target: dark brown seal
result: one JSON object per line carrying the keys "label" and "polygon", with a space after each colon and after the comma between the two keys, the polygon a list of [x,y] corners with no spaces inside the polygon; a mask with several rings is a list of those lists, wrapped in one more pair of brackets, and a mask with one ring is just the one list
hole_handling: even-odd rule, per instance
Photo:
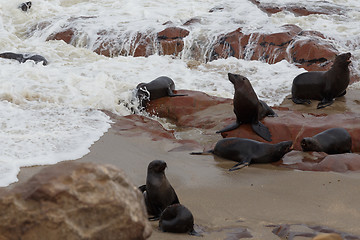
{"label": "dark brown seal", "polygon": [[140,104],[141,107],[145,107],[147,102],[156,99],[163,97],[169,96],[170,97],[181,96],[185,96],[187,95],[177,94],[172,93],[175,89],[175,85],[174,81],[170,78],[165,76],[161,76],[152,81],[148,83],[141,83],[137,85],[136,90],[136,96],[139,100]]}
{"label": "dark brown seal", "polygon": [[172,205],[167,207],[163,212],[160,217],[159,226],[160,230],[164,232],[181,233],[189,233],[190,235],[201,236],[201,235],[194,230],[194,218],[190,210],[183,205],[179,204],[174,204]]}
{"label": "dark brown seal", "polygon": [[303,151],[309,151],[324,152],[328,154],[336,154],[347,153],[351,152],[352,142],[351,136],[346,129],[342,128],[331,128],[313,136],[314,137],[306,137],[302,139],[301,144]]}
{"label": "dark brown seal", "polygon": [[218,141],[215,146],[214,149],[206,152],[194,152],[190,154],[198,155],[210,153],[223,158],[238,162],[238,163],[228,170],[230,171],[237,170],[246,166],[253,163],[269,163],[274,162],[279,160],[287,153],[291,151],[292,141],[284,141],[276,144],[264,143],[249,139],[232,137],[234,138],[226,138]]}
{"label": "dark brown seal", "polygon": [[40,62],[43,62],[43,65],[47,65],[48,63],[48,62],[43,56],[35,54],[19,54],[11,52],[3,52],[5,53],[0,53],[0,56],[1,58],[12,59],[19,61],[21,63],[23,63],[27,61],[27,60],[31,60],[35,62],[36,64]]}
{"label": "dark brown seal", "polygon": [[332,104],[335,98],[343,96],[346,94],[346,89],[349,84],[350,80],[350,75],[348,66],[351,62],[351,53],[344,53],[336,57],[334,62],[330,70],[326,71],[316,71],[303,73],[295,77],[293,81],[292,88],[292,101],[297,104],[310,104],[311,100],[319,100],[320,102],[317,107],[318,109],[326,107]]}
{"label": "dark brown seal", "polygon": [[143,193],[145,199],[145,203],[147,208],[148,214],[152,216],[149,220],[158,220],[160,216],[164,209],[173,204],[180,203],[174,189],[169,182],[165,175],[165,169],[167,166],[166,162],[159,160],[153,160],[148,166],[146,184],[139,187],[139,188]]}
{"label": "dark brown seal", "polygon": [[23,11],[26,12],[31,8],[32,4],[32,2],[30,1],[26,2],[25,2],[21,4],[20,4],[18,8],[19,8]]}
{"label": "dark brown seal", "polygon": [[275,112],[263,101],[259,100],[250,82],[246,77],[236,74],[228,73],[228,78],[234,85],[235,90],[233,102],[234,108],[234,112],[236,116],[236,122],[232,124],[217,132],[220,133],[236,129],[242,124],[251,124],[253,131],[259,135],[259,136],[268,141],[271,141],[271,134],[268,128],[259,121],[266,116],[277,116]]}

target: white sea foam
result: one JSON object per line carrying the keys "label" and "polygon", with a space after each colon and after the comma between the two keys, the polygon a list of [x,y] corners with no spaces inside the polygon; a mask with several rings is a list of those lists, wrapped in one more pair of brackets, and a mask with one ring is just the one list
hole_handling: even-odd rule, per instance
{"label": "white sea foam", "polygon": [[[291,12],[282,12],[269,16],[248,0],[217,1],[213,0],[190,1],[156,0],[145,1],[135,0],[128,1],[114,0],[34,0],[31,9],[26,13],[17,8],[23,0],[0,0],[0,52],[36,53],[42,55],[49,61],[49,65],[45,66],[30,61],[21,64],[14,60],[0,59],[0,186],[5,186],[15,181],[20,167],[42,164],[52,164],[59,161],[79,158],[88,152],[90,145],[98,139],[110,127],[108,117],[97,109],[105,109],[121,115],[131,114],[126,105],[131,103],[133,90],[139,82],[148,82],[164,74],[174,79],[177,89],[199,90],[217,96],[232,98],[234,89],[227,77],[228,72],[242,74],[250,80],[259,98],[266,101],[271,106],[279,104],[290,92],[292,78],[304,71],[285,61],[271,65],[258,61],[248,61],[231,58],[207,62],[209,47],[219,35],[233,31],[240,27],[245,32],[275,32],[284,24],[297,24],[303,29],[320,31],[328,37],[328,41],[342,52],[351,51],[354,71],[359,71],[360,51],[357,49],[360,43],[358,23],[360,19],[360,2],[356,0],[307,1],[307,5],[327,4],[332,7],[342,7],[347,9],[339,14],[296,17]],[[149,57],[117,57],[111,58],[100,56],[92,51],[98,47],[99,40],[114,39],[126,49],[130,47],[124,38],[135,37],[137,32],[154,34],[165,28],[163,24],[169,21],[175,26],[180,26],[189,30],[191,34],[185,38],[184,52],[179,57],[154,55]],[[82,34],[76,41],[76,47],[60,41],[46,41],[49,35],[69,27],[79,30]],[[190,53],[193,46],[200,48],[200,56],[194,58]],[[198,21],[188,26],[181,25],[192,18]],[[282,0],[262,1],[284,4]],[[360,89],[360,84],[354,84],[351,88]],[[98,34],[106,30],[106,35]],[[287,3],[295,3],[291,0],[286,0]]]}

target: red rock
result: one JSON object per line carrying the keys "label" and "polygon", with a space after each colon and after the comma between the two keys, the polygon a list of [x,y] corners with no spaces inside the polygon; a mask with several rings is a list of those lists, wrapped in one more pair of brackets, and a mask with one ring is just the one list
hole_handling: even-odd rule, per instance
{"label": "red rock", "polygon": [[71,28],[70,28],[61,32],[55,33],[49,36],[46,40],[46,41],[53,40],[62,40],[67,43],[70,44],[72,41],[75,34],[75,30]]}
{"label": "red rock", "polygon": [[331,155],[328,155],[325,153],[293,151],[284,156],[283,159],[273,164],[283,167],[301,170],[306,171],[326,171],[341,172],[356,171],[360,171],[360,155],[351,153]]}
{"label": "red rock", "polygon": [[185,29],[177,27],[169,27],[161,31],[157,34],[159,39],[167,40],[172,39],[181,39],[189,35],[189,31]]}

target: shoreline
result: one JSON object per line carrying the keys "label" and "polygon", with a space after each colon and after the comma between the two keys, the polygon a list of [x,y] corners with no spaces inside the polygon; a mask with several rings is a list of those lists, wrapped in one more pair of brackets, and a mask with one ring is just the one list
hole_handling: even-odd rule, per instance
{"label": "shoreline", "polygon": [[[197,230],[203,232],[205,239],[225,239],[230,236],[245,236],[250,233],[254,239],[280,239],[271,231],[275,229],[267,225],[296,224],[294,228],[306,229],[305,223],[309,226],[323,226],[337,231],[360,235],[360,231],[357,224],[360,220],[360,201],[355,201],[353,193],[357,193],[360,177],[357,173],[311,172],[296,171],[277,167],[271,164],[254,164],[242,170],[231,172],[226,170],[235,164],[234,162],[218,158],[211,155],[195,156],[190,155],[188,151],[168,151],[175,148],[179,145],[167,140],[153,141],[147,137],[129,137],[118,135],[113,127],[92,145],[88,154],[75,161],[82,162],[93,162],[113,165],[124,170],[127,175],[135,185],[141,185],[145,183],[147,166],[150,161],[157,159],[166,160],[168,167],[165,172],[170,182],[179,196],[180,202],[190,209],[193,213]],[[158,222],[152,222],[153,234],[149,239],[192,239],[195,237],[185,234],[179,234],[163,233],[156,229]],[[18,183],[25,181],[46,166],[35,166],[21,169]]]}

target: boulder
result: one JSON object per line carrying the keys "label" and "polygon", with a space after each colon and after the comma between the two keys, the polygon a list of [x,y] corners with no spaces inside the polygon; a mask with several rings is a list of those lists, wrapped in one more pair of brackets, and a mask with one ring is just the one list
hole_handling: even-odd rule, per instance
{"label": "boulder", "polygon": [[89,163],[64,162],[45,168],[28,181],[17,185],[13,189],[3,190],[0,194],[0,208],[1,212],[0,239],[45,240],[50,239],[54,240],[99,239],[109,240],[114,239],[146,239],[151,236],[152,228],[147,219],[147,214],[142,194],[128,179],[122,171],[111,166]]}
{"label": "boulder", "polygon": [[210,61],[220,58],[236,57],[240,59],[259,60],[272,64],[284,60],[295,64],[309,71],[325,71],[331,68],[330,63],[339,52],[331,45],[326,41],[324,36],[320,32],[312,31],[304,31],[297,26],[288,24],[281,27],[281,31],[270,34],[258,33],[244,34],[240,28],[234,31],[219,37],[217,42],[212,46]]}

